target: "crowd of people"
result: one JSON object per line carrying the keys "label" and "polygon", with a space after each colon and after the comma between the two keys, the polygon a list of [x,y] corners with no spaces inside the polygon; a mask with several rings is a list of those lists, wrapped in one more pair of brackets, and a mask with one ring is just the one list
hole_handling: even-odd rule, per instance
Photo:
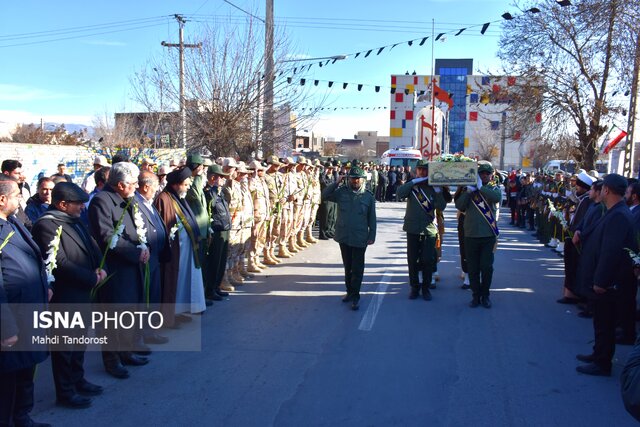
{"label": "crowd of people", "polygon": [[[166,328],[178,328],[253,277],[317,242],[311,231],[318,217],[319,239],[335,239],[339,244],[345,272],[345,301],[358,311],[366,248],[376,241],[376,202],[400,201],[406,203],[403,229],[407,234],[409,299],[432,300],[444,230],[444,210],[448,203],[455,202],[464,290],[471,289],[470,307],[492,308],[490,296],[495,251],[499,233],[497,221],[502,194],[499,175],[490,162],[479,161],[476,185],[459,186],[452,195],[449,188],[429,185],[427,162],[419,161],[414,170],[357,162],[326,161],[271,157],[242,162],[232,158],[207,159],[194,152],[176,165],[159,165],[148,157],[136,165],[123,155],[115,155],[110,163],[102,156],[95,157],[94,168],[78,186],[60,164],[55,175],[40,178],[32,195],[18,160],[4,160],[0,177],[0,249],[2,268],[0,292],[1,327],[0,378],[0,425],[47,425],[33,422],[28,415],[33,406],[33,376],[36,365],[46,359],[47,352],[18,337],[26,332],[40,334],[7,303],[50,304],[84,304],[86,311],[95,302],[126,311],[143,305],[162,311]],[[612,173],[604,177],[582,171],[573,175],[512,172],[503,178],[512,226],[535,231],[535,236],[565,258],[564,292],[558,303],[581,305],[581,316],[593,318],[595,342],[592,353],[577,356],[582,374],[609,376],[616,344],[626,345],[635,343],[637,276],[640,270],[627,251],[638,252],[640,217],[640,183]],[[85,345],[68,345],[50,353],[58,405],[81,409],[91,406],[91,396],[101,395],[103,388],[86,380],[83,368]],[[152,344],[164,344],[170,340],[155,329],[106,331],[110,343],[101,347],[105,372],[121,380],[130,377],[128,367],[148,364]],[[635,370],[628,368],[622,381],[637,383]]]}

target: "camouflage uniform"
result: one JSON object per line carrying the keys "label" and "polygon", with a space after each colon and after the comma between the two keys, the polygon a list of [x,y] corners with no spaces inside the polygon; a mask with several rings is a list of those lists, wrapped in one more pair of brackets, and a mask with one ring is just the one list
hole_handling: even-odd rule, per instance
{"label": "camouflage uniform", "polygon": [[255,175],[250,179],[249,186],[253,202],[253,214],[254,222],[252,230],[250,252],[248,270],[254,272],[260,272],[262,268],[267,268],[260,262],[259,257],[266,245],[267,234],[267,229],[270,224],[271,210],[269,189],[265,179],[258,175],[258,170],[265,170],[258,161],[253,161],[250,165],[250,169],[255,170]]}

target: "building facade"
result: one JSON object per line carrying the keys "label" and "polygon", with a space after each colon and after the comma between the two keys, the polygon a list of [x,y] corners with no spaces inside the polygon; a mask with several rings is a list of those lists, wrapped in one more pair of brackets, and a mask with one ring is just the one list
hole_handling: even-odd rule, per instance
{"label": "building facade", "polygon": [[[473,61],[469,59],[436,59],[434,83],[453,100],[451,107],[436,98],[436,106],[443,111],[445,119],[442,123],[436,123],[436,127],[443,133],[442,151],[452,153],[460,152],[470,157],[490,160],[496,165],[506,169],[532,166],[531,160],[533,149],[540,140],[542,124],[540,112],[530,119],[528,123],[517,126],[514,119],[514,112],[510,105],[509,91],[518,90],[519,76],[489,76],[473,75]],[[426,99],[431,100],[431,76],[408,75],[391,75],[390,124],[390,148],[417,146],[416,141],[416,114]]]}

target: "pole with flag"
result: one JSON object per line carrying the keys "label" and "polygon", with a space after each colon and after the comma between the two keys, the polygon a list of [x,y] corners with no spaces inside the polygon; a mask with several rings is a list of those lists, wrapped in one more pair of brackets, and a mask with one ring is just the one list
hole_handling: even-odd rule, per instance
{"label": "pole with flag", "polygon": [[[627,136],[627,132],[621,129],[614,124],[613,124],[611,128],[606,135],[601,148],[601,154],[607,154],[623,139]],[[613,132],[614,137],[610,140],[609,137]]]}

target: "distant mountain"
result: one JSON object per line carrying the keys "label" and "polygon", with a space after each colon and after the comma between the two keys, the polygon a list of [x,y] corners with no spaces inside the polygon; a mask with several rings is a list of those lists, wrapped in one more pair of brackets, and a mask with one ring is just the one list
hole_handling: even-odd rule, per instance
{"label": "distant mountain", "polygon": [[[94,132],[94,128],[90,126],[80,124],[64,123],[65,128],[67,132],[71,133],[82,130],[86,128],[88,131],[88,136],[92,136]],[[52,131],[63,123],[45,122],[44,125],[46,131]],[[34,123],[34,125],[40,125],[35,123]]]}

